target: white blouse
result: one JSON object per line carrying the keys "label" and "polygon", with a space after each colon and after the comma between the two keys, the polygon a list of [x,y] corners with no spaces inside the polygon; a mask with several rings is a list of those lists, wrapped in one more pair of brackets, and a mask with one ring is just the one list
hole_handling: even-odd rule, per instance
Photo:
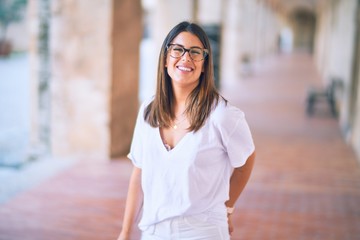
{"label": "white blouse", "polygon": [[196,132],[188,132],[178,143],[174,148],[169,151],[165,147],[161,138],[159,128],[152,128],[144,119],[144,110],[150,101],[144,102],[140,108],[135,129],[130,152],[128,156],[135,166],[142,169],[142,188],[144,195],[142,218],[138,226],[142,231],[154,224],[173,217],[208,213],[212,214],[212,219],[220,224],[227,223],[225,202],[229,199],[229,187],[230,179],[233,169],[242,166],[255,149],[250,130],[246,121],[244,113],[237,108],[222,100],[213,111],[203,127]]}

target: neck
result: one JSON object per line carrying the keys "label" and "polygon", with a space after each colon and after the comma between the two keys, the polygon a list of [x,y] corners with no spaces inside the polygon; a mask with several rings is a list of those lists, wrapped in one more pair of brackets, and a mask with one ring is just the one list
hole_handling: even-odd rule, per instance
{"label": "neck", "polygon": [[185,112],[186,108],[186,102],[188,97],[193,90],[196,86],[197,83],[185,85],[175,84],[173,82],[172,87],[173,85],[174,101],[174,113],[175,117],[179,116]]}
{"label": "neck", "polygon": [[188,97],[190,92],[178,91],[174,91],[174,113],[175,117],[177,117],[184,113],[186,109],[186,103],[187,97]]}

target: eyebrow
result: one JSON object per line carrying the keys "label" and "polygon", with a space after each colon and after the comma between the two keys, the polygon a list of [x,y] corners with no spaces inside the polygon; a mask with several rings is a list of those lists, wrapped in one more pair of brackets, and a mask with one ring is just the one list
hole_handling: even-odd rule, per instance
{"label": "eyebrow", "polygon": [[[204,47],[196,46],[192,46],[189,48],[195,48],[206,49]],[[170,44],[178,45],[184,48],[185,48],[185,46],[181,44],[176,43],[172,43]]]}

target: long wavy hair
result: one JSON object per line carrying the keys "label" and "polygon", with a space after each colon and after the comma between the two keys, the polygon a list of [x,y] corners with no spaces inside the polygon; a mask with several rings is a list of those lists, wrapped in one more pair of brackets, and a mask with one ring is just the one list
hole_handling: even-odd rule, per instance
{"label": "long wavy hair", "polygon": [[165,66],[167,54],[167,47],[173,40],[176,36],[182,32],[188,32],[193,34],[199,38],[203,45],[209,52],[208,56],[203,60],[204,71],[201,73],[198,84],[189,95],[186,101],[186,108],[185,113],[189,120],[190,125],[188,130],[196,132],[198,130],[202,127],[209,116],[212,110],[218,103],[220,95],[216,89],[214,82],[214,78],[212,54],[210,43],[206,34],[202,28],[197,24],[184,21],[175,26],[167,35],[162,45],[159,57],[157,79],[157,84],[156,93],[154,99],[144,110],[144,119],[153,127],[170,127],[172,121],[175,117],[174,108],[174,95],[170,77]]}

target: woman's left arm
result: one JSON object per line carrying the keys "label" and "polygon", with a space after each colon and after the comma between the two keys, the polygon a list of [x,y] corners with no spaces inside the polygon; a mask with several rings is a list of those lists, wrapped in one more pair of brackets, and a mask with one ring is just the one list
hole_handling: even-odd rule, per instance
{"label": "woman's left arm", "polygon": [[[230,181],[230,186],[229,199],[225,204],[227,207],[232,208],[234,207],[235,203],[239,197],[246,185],[250,177],[253,168],[255,157],[255,152],[253,152],[248,158],[245,164],[239,168],[235,168],[231,176]],[[230,215],[229,218],[229,229],[230,235],[233,230],[233,226],[232,225]]]}
{"label": "woman's left arm", "polygon": [[230,179],[230,187],[229,200],[224,204],[228,207],[233,207],[238,198],[245,187],[250,177],[253,168],[255,157],[255,152],[253,152],[248,158],[245,164],[239,168],[235,168]]}

